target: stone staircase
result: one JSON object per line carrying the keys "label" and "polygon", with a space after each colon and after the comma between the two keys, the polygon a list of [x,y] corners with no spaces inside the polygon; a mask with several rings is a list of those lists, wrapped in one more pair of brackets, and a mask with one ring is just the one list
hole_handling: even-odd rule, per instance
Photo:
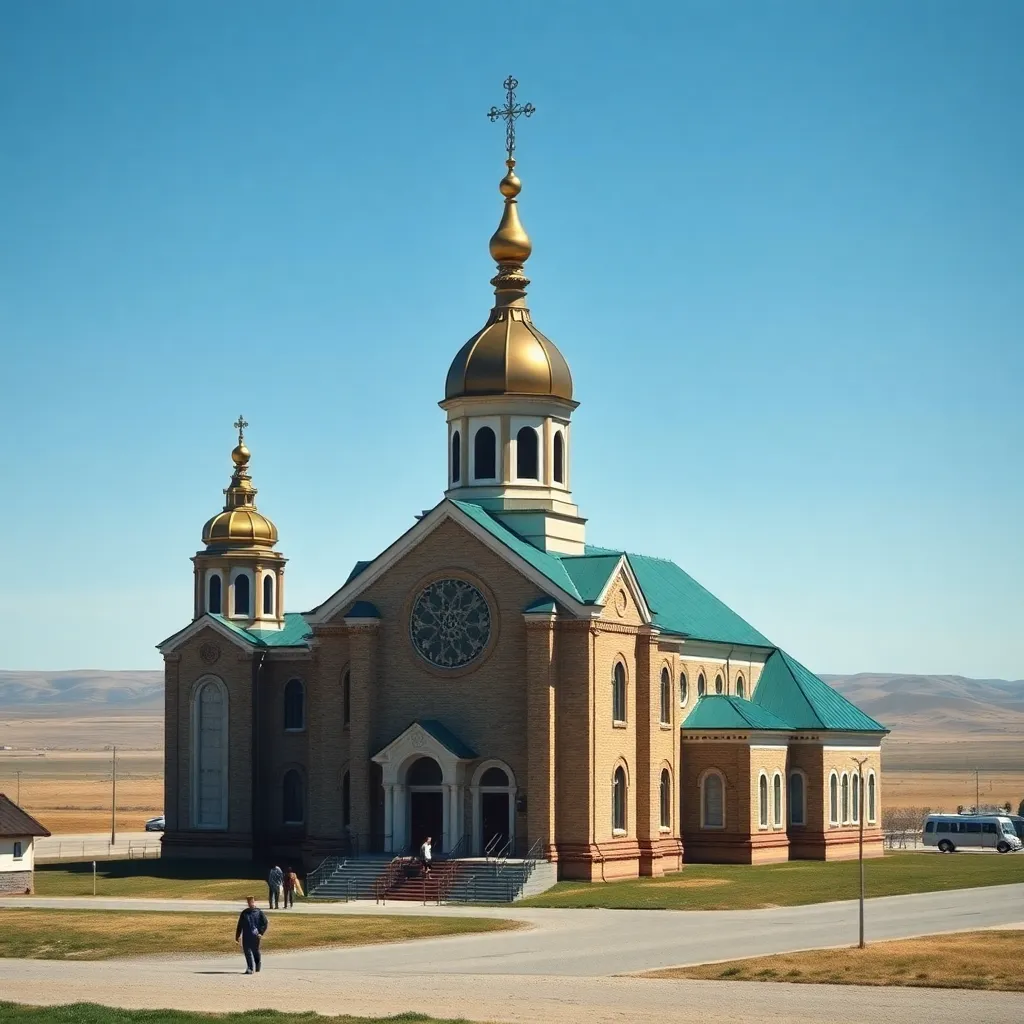
{"label": "stone staircase", "polygon": [[545,860],[524,860],[511,858],[504,861],[494,861],[470,859],[462,861],[449,893],[447,902],[488,903],[507,903],[542,893],[553,886],[557,880],[557,865]]}
{"label": "stone staircase", "polygon": [[371,900],[376,898],[376,882],[387,870],[391,859],[390,854],[360,857],[339,858],[336,865],[332,864],[330,870],[310,888],[309,897],[313,899],[334,900]]}

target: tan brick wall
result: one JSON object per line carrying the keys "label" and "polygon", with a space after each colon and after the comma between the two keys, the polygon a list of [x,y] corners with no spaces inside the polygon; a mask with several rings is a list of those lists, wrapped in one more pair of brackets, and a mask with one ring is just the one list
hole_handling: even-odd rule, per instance
{"label": "tan brick wall", "polygon": [[594,648],[597,639],[594,627],[584,622],[559,622],[556,627],[556,658],[558,673],[556,700],[556,758],[557,766],[556,789],[557,806],[556,821],[556,840],[559,846],[589,847],[594,835],[595,782],[591,768],[595,733],[598,728],[598,714],[593,674]]}

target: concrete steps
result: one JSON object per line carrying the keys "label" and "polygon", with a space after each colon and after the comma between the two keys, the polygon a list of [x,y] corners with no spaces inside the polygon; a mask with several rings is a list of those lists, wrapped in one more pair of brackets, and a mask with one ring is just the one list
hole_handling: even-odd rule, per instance
{"label": "concrete steps", "polygon": [[358,858],[345,858],[335,871],[309,894],[311,899],[337,900],[375,899],[376,894],[375,886],[377,881],[386,871],[390,862],[390,856],[383,855]]}

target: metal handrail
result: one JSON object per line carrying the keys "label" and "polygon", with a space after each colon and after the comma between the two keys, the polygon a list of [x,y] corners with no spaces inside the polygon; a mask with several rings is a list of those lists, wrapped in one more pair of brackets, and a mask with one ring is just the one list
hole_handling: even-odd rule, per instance
{"label": "metal handrail", "polygon": [[323,859],[319,865],[306,875],[306,893],[311,896],[317,888],[321,885],[343,865],[344,858],[337,855],[329,855]]}
{"label": "metal handrail", "polygon": [[455,860],[467,856],[471,841],[471,837],[468,833],[463,835],[451,850],[443,853],[439,859],[444,860]]}
{"label": "metal handrail", "polygon": [[486,845],[483,852],[485,859],[489,859],[495,850],[500,844],[502,837],[500,833],[493,836]]}
{"label": "metal handrail", "polygon": [[495,875],[500,876],[506,866],[510,856],[514,848],[514,839],[510,837],[495,856]]}
{"label": "metal handrail", "polygon": [[389,863],[387,868],[383,874],[374,881],[375,902],[385,902],[388,893],[395,883],[402,870],[404,859],[400,856],[396,856]]}

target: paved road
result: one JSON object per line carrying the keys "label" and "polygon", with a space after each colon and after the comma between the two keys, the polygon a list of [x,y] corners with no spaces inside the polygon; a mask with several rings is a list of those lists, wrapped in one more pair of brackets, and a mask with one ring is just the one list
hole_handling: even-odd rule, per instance
{"label": "paved road", "polygon": [[[753,911],[703,912],[459,908],[363,904],[303,906],[287,913],[449,914],[511,918],[527,926],[521,931],[337,950],[272,953],[273,915],[265,971],[259,978],[240,977],[241,957],[199,957],[99,963],[0,960],[0,991],[19,1001],[46,1003],[88,999],[113,1005],[215,1009],[270,1007],[354,1013],[391,1014],[407,1010],[493,1021],[625,1022],[643,1017],[652,1021],[817,1021],[891,1023],[894,1014],[916,1014],[989,1023],[1019,1021],[1020,994],[666,981],[614,976],[668,966],[822,946],[845,945],[856,941],[856,902]],[[1024,924],[1024,884],[869,900],[866,918],[869,940],[935,932]],[[0,899],[0,907],[36,906],[215,911],[236,910],[238,905],[204,901],[44,899]]]}
{"label": "paved road", "polygon": [[128,858],[130,849],[138,856],[142,856],[141,851],[144,845],[150,857],[155,856],[160,848],[161,833],[138,831],[116,832],[116,842],[112,847],[109,831],[104,833],[76,834],[57,834],[50,837],[39,837],[34,842],[34,854],[39,863],[52,863],[61,860],[119,857]]}

